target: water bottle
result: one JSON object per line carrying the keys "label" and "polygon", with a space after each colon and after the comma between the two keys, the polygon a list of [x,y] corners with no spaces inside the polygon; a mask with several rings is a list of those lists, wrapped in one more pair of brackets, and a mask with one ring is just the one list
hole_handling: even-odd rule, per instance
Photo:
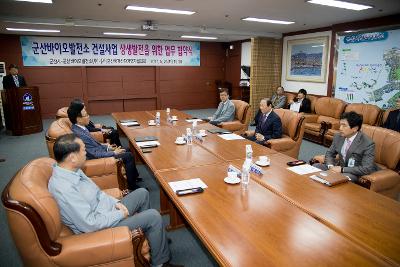
{"label": "water bottle", "polygon": [[186,131],[186,137],[187,145],[192,145],[193,139],[192,132],[190,128],[187,128]]}
{"label": "water bottle", "polygon": [[156,115],[156,126],[160,126],[160,112],[157,112]]}
{"label": "water bottle", "polygon": [[250,176],[250,169],[251,161],[250,161],[247,159],[246,159],[242,167],[241,180],[241,187],[243,190],[247,190],[249,182]]}
{"label": "water bottle", "polygon": [[197,122],[195,119],[192,124],[192,133],[194,136],[197,135]]}
{"label": "water bottle", "polygon": [[247,144],[249,145],[246,145],[246,160],[250,160],[248,161],[252,162],[252,156],[253,152],[251,144]]}
{"label": "water bottle", "polygon": [[171,108],[167,108],[166,111],[167,118],[167,122],[170,123],[171,122],[170,109]]}

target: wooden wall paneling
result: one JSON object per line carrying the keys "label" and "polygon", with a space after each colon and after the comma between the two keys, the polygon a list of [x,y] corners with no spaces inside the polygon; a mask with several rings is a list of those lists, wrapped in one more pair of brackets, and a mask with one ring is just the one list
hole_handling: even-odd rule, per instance
{"label": "wooden wall paneling", "polygon": [[123,94],[125,97],[132,96],[153,96],[156,94],[155,83],[155,71],[156,67],[136,67],[134,68],[128,68],[124,70],[122,74],[123,88]]}
{"label": "wooden wall paneling", "polygon": [[162,99],[160,95],[160,67],[155,67],[155,89],[157,97],[156,101],[156,105],[157,109],[159,109],[164,108],[162,103]]}
{"label": "wooden wall paneling", "polygon": [[239,86],[241,74],[241,42],[236,42],[232,43],[234,49],[230,50],[228,47],[227,54],[226,63],[225,76],[225,80],[231,83],[232,83],[232,94],[231,99],[240,99],[241,97],[241,89]]}
{"label": "wooden wall paneling", "polygon": [[110,114],[113,112],[120,112],[124,111],[123,108],[123,101],[122,99],[118,100],[100,100],[99,101],[93,100],[89,100],[88,103],[88,109],[89,109],[91,113],[89,114],[94,115],[99,115]]}
{"label": "wooden wall paneling", "polygon": [[153,98],[146,98],[130,99],[124,100],[124,111],[137,111],[156,110],[157,108],[157,98],[155,97]]}

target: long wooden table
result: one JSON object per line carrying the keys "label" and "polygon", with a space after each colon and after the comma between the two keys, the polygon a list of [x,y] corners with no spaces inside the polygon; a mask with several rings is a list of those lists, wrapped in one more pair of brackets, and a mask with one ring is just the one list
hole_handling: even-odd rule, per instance
{"label": "long wooden table", "polygon": [[[357,266],[372,265],[400,265],[400,205],[395,201],[350,183],[331,188],[326,187],[309,179],[307,175],[301,176],[287,170],[286,162],[293,160],[292,158],[247,140],[226,141],[214,134],[209,133],[202,143],[196,142],[191,146],[179,146],[173,143],[176,137],[185,132],[185,128],[191,125],[183,120],[191,116],[173,109],[171,115],[178,115],[179,121],[172,124],[166,122],[165,111],[161,111],[161,127],[147,127],[147,121],[154,118],[156,111],[113,114],[121,131],[125,133],[134,148],[152,170],[161,186],[161,200],[167,195],[221,265],[242,266],[273,265],[334,265],[338,266],[347,265]],[[241,195],[240,186],[227,185],[223,181],[229,163],[241,168],[245,155],[245,144],[252,144],[254,156],[267,155],[271,158],[271,166],[264,168],[265,172],[264,176],[251,175],[251,184],[246,196]],[[198,176],[209,186],[203,194],[181,197],[177,197],[169,187],[168,182],[175,180],[189,179]],[[143,154],[134,141],[134,136],[153,135],[158,137],[161,145],[148,154]],[[121,126],[118,120],[134,118],[141,122],[142,126],[135,128]],[[200,123],[197,128],[204,129],[216,128],[210,124]],[[161,203],[162,209],[172,212],[172,207]],[[292,232],[305,240],[293,239]],[[334,246],[325,244],[323,240],[329,240]],[[360,259],[368,259],[368,265]],[[299,264],[300,257],[304,263]],[[349,251],[351,256],[346,256]]]}

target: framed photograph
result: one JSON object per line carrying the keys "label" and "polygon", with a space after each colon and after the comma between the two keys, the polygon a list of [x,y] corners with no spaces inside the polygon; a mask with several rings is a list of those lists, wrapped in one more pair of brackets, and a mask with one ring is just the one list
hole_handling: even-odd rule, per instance
{"label": "framed photograph", "polygon": [[325,82],[326,78],[327,56],[329,44],[329,39],[327,35],[322,37],[304,39],[288,40],[287,47],[286,80],[313,82]]}

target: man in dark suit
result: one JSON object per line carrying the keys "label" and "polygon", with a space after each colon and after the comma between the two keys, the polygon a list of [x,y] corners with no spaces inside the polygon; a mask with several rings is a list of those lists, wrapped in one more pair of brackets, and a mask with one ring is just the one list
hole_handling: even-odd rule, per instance
{"label": "man in dark suit", "polygon": [[290,101],[289,102],[289,109],[298,112],[311,113],[311,101],[307,98],[307,91],[304,89],[300,89],[298,92],[298,93],[297,97]]}
{"label": "man in dark suit", "polygon": [[86,153],[87,159],[93,159],[109,157],[113,157],[122,159],[124,163],[126,172],[128,185],[128,189],[133,190],[137,189],[136,181],[141,178],[138,178],[139,174],[136,168],[135,161],[133,155],[128,151],[120,147],[113,147],[108,144],[102,144],[93,138],[90,133],[86,127],[90,120],[89,116],[86,111],[83,103],[79,102],[72,102],[68,110],[68,116],[72,124],[72,131],[84,142],[86,149],[87,155]]}
{"label": "man in dark suit", "polygon": [[[271,100],[273,108],[277,109],[278,108],[285,108],[287,99],[286,95],[284,93],[284,89],[282,86],[278,86],[276,90],[276,93],[272,96]],[[252,126],[256,126],[258,123],[259,119],[261,116],[261,111],[259,110],[254,118],[254,123],[250,125]]]}
{"label": "man in dark suit", "polygon": [[23,76],[18,74],[18,66],[12,64],[9,66],[9,70],[10,74],[9,74],[4,77],[3,78],[3,88],[6,89],[10,89],[22,87],[26,86],[26,84],[25,80]]}
{"label": "man in dark suit", "polygon": [[[370,174],[378,170],[378,169],[375,163],[375,143],[366,135],[360,131],[363,120],[362,116],[353,111],[341,114],[339,133],[334,136],[332,144],[326,153],[324,164],[319,163],[312,165],[323,170],[331,169],[334,172],[341,173],[350,178],[352,182],[356,182],[361,176]],[[339,158],[337,161],[337,154]]]}
{"label": "man in dark suit", "polygon": [[400,96],[398,99],[397,97],[396,105],[397,109],[390,112],[385,122],[384,123],[383,127],[389,129],[400,132]]}
{"label": "man in dark suit", "polygon": [[261,115],[258,121],[255,131],[246,131],[244,135],[248,139],[254,141],[259,144],[265,144],[266,140],[280,138],[282,137],[282,124],[280,118],[273,110],[272,101],[267,98],[260,100],[260,107]]}

